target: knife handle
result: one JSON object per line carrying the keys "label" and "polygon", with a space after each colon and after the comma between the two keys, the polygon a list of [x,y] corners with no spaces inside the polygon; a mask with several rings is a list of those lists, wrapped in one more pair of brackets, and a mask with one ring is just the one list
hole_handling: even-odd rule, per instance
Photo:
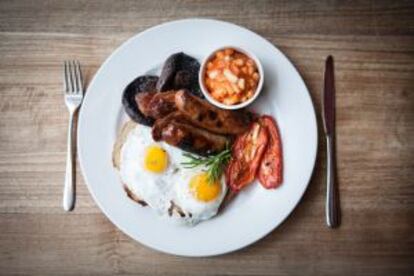
{"label": "knife handle", "polygon": [[334,136],[328,135],[326,136],[327,152],[327,185],[326,208],[326,222],[329,227],[334,228],[340,226],[340,213],[339,202],[338,189],[336,181],[336,170],[335,145]]}

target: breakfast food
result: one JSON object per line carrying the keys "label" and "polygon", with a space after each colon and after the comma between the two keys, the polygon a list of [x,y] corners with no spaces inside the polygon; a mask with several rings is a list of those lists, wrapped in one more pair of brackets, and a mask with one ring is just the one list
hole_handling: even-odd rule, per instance
{"label": "breakfast food", "polygon": [[226,192],[227,188],[222,178],[213,183],[209,183],[205,172],[200,168],[184,168],[181,164],[184,160],[181,150],[162,142],[154,142],[151,133],[151,128],[133,123],[129,123],[123,130],[123,135],[118,137],[116,161],[114,157],[114,165],[118,168],[121,179],[130,197],[142,204],[147,204],[159,214],[170,218],[177,222],[190,225],[194,225],[215,215]]}
{"label": "breakfast food", "polygon": [[155,90],[156,84],[158,80],[158,76],[140,76],[131,82],[125,89],[123,93],[122,102],[125,111],[131,119],[138,123],[150,126],[154,123],[153,119],[146,116],[139,110],[135,102],[135,97],[139,94],[146,91],[151,91]]}
{"label": "breakfast food", "polygon": [[139,110],[146,116],[154,119],[158,119],[163,117],[177,110],[175,102],[175,97],[176,91],[166,91],[168,92],[157,93],[151,92],[147,92],[141,93],[136,95],[135,100]]}
{"label": "breakfast food", "polygon": [[268,135],[268,143],[266,151],[264,153],[258,172],[258,178],[263,187],[268,188],[275,188],[279,186],[282,182],[282,152],[281,141],[278,129],[275,121],[272,117],[268,116],[262,116],[259,120],[260,124],[267,129]]}
{"label": "breakfast food", "polygon": [[237,192],[252,182],[257,177],[264,188],[271,189],[278,187],[282,181],[282,153],[280,137],[276,123],[272,117],[265,115],[259,118],[257,122],[253,123],[249,131],[238,137],[233,146],[232,151],[232,158],[228,165],[226,173],[226,180],[228,185],[233,191]]}
{"label": "breakfast food", "polygon": [[253,117],[252,113],[243,110],[235,111],[223,110],[211,105],[207,101],[198,99],[184,91],[179,91],[175,97],[178,110],[184,114],[193,124],[204,128],[215,133],[235,135],[242,133],[247,130],[248,126],[252,121]]}
{"label": "breakfast food", "polygon": [[174,112],[162,119],[157,120],[152,129],[152,136],[155,141],[164,141],[171,145],[178,147],[186,151],[198,154],[204,156],[220,152],[225,149],[226,145],[230,143],[229,137],[213,133],[193,125],[187,120],[186,116],[179,112]]}
{"label": "breakfast food", "polygon": [[[183,53],[176,53],[169,57],[164,64],[160,77],[149,75],[139,76],[128,85],[123,92],[122,101],[125,111],[131,119],[140,124],[151,126],[154,124],[154,118],[144,115],[137,105],[138,98],[145,98],[139,95],[146,92],[164,92],[170,90],[186,89],[190,93],[198,97],[203,98],[198,81],[198,74],[200,67],[199,61]],[[146,94],[148,99],[150,95]]]}
{"label": "breakfast food", "polygon": [[255,179],[257,170],[259,167],[262,156],[266,149],[268,138],[267,130],[257,122],[256,122],[251,125],[249,130],[242,135],[238,137],[233,146],[232,151],[232,158],[227,168],[226,176],[227,184],[235,191],[239,191],[244,187],[249,184]]}
{"label": "breakfast food", "polygon": [[201,155],[207,155],[219,152],[224,149],[226,144],[230,144],[234,135],[240,134],[247,130],[250,123],[253,119],[253,114],[244,110],[233,111],[220,109],[211,105],[205,100],[199,98],[191,94],[186,90],[181,89],[176,91],[156,92],[145,92],[137,94],[135,100],[138,111],[146,117],[153,120],[153,140],[158,141],[163,140],[171,145],[176,146],[184,150]]}
{"label": "breakfast food", "polygon": [[166,60],[162,69],[161,74],[156,86],[157,90],[162,92],[170,90],[187,89],[191,93],[201,98],[205,98],[201,92],[200,87],[198,81],[198,73],[200,69],[200,63],[194,58],[181,52],[172,55]]}
{"label": "breakfast food", "polygon": [[212,98],[213,98],[217,101],[226,105],[235,105],[246,101],[252,97],[256,91],[261,77],[256,64],[253,59],[252,59],[245,54],[232,48],[227,48],[217,51],[215,54],[207,63],[204,75],[204,84]]}
{"label": "breakfast food", "polygon": [[[196,77],[200,69],[200,65],[196,59],[183,53],[177,53],[170,56],[165,62],[160,76],[140,76],[130,83],[124,91],[122,101],[125,110],[131,119],[122,128],[116,140],[113,152],[113,165],[118,171],[128,197],[143,206],[149,206],[162,216],[187,225],[193,225],[213,217],[238,193],[257,178],[265,189],[277,188],[282,183],[282,151],[280,137],[276,123],[272,117],[266,115],[260,116],[247,110],[225,110],[212,105],[202,97]],[[231,104],[246,100],[257,85],[257,68],[246,55],[232,49],[226,49],[217,53],[206,71],[209,80],[220,84],[214,87],[212,94],[217,93],[216,89],[234,84],[238,85],[240,80],[245,83],[237,89],[229,90],[219,97],[225,103],[230,104],[229,99],[236,96],[237,100]],[[238,80],[232,80],[226,70],[230,70]],[[218,73],[210,74],[215,70],[220,69]]]}

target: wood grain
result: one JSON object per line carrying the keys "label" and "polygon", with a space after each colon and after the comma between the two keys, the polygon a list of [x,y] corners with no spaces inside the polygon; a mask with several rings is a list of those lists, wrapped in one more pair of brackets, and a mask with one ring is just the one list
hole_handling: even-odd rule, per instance
{"label": "wood grain", "polygon": [[[0,274],[26,274],[49,275],[68,274],[123,275],[127,274],[188,275],[413,275],[414,269],[414,1],[154,1],[27,1],[1,0],[0,6]],[[93,202],[79,173],[77,207],[73,213],[65,214],[61,207],[64,172],[67,115],[62,96],[61,67],[63,59],[78,58],[85,66],[86,79],[90,79],[108,55],[124,41],[134,34],[159,23],[185,17],[208,17],[231,21],[258,32],[277,46],[293,61],[305,80],[319,115],[322,84],[323,60],[331,53],[336,59],[338,164],[343,220],[339,230],[329,230],[324,224],[325,162],[325,143],[320,139],[317,165],[310,186],[296,210],[279,228],[257,243],[243,250],[227,255],[209,258],[182,258],[155,252],[131,240],[110,223]]]}

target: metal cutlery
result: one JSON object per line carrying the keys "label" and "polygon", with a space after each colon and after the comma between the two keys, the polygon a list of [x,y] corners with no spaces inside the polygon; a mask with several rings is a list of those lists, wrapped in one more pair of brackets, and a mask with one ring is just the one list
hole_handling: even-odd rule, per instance
{"label": "metal cutlery", "polygon": [[327,183],[326,206],[326,222],[329,227],[334,228],[340,226],[340,217],[339,194],[336,179],[336,165],[335,142],[335,95],[334,72],[334,62],[332,56],[328,56],[325,65],[323,101],[323,120],[327,149]]}
{"label": "metal cutlery", "polygon": [[67,154],[63,201],[63,207],[65,211],[72,211],[75,205],[76,179],[76,146],[75,139],[76,135],[75,122],[77,112],[82,102],[83,96],[83,83],[80,63],[77,61],[64,61],[64,93],[65,103],[69,112],[69,121],[67,143]]}

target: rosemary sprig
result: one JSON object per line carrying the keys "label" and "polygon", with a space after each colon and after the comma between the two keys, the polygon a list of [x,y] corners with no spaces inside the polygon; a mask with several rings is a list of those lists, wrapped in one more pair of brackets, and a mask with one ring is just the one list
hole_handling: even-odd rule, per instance
{"label": "rosemary sprig", "polygon": [[214,183],[219,180],[223,172],[225,167],[229,161],[231,157],[231,150],[228,148],[219,153],[215,155],[211,155],[207,157],[202,157],[187,153],[182,154],[189,160],[181,163],[184,168],[194,168],[199,166],[203,166],[206,170],[209,182]]}

